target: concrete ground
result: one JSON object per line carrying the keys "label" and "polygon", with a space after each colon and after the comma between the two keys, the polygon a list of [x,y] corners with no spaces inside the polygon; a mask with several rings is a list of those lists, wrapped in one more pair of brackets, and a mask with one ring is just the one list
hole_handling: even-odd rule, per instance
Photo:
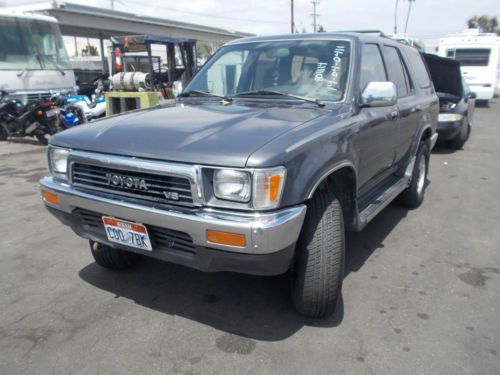
{"label": "concrete ground", "polygon": [[0,144],[0,374],[282,374],[500,374],[500,105],[497,100],[488,108],[477,108],[472,135],[464,150],[452,151],[441,148],[433,152],[426,198],[421,208],[410,211],[391,204],[362,232],[347,236],[347,264],[342,298],[334,315],[326,320],[307,319],[295,314],[287,294],[287,277],[255,277],[229,273],[207,274],[148,259],[135,269],[123,272],[108,272],[93,263],[87,244],[45,211],[39,197],[37,181],[47,172],[45,148],[26,139]]}

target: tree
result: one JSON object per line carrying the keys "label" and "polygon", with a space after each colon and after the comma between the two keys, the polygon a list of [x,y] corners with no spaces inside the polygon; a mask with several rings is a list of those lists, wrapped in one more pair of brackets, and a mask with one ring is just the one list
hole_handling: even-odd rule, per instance
{"label": "tree", "polygon": [[82,56],[98,56],[99,54],[97,48],[94,46],[89,44],[84,48],[82,50]]}
{"label": "tree", "polygon": [[217,50],[219,46],[215,43],[211,43],[198,41],[196,46],[197,52],[199,58],[205,61],[206,60]]}
{"label": "tree", "polygon": [[476,28],[480,30],[480,32],[491,33],[495,33],[500,34],[500,30],[498,27],[498,20],[496,16],[490,17],[486,15],[478,16],[476,15],[472,17],[467,21],[467,26],[470,28]]}
{"label": "tree", "polygon": [[326,29],[321,25],[319,25],[318,28],[317,32],[326,32]]}

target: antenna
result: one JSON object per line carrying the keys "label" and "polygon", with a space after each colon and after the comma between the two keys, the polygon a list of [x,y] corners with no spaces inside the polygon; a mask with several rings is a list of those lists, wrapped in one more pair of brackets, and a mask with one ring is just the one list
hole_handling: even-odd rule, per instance
{"label": "antenna", "polygon": [[311,15],[313,18],[313,24],[312,24],[314,32],[317,32],[317,17],[318,19],[320,15],[316,13],[316,6],[321,2],[318,0],[312,0],[311,2],[313,5],[313,12]]}

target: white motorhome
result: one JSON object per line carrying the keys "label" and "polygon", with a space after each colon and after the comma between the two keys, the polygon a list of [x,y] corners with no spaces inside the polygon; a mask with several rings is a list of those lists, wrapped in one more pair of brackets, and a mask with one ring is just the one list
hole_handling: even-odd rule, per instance
{"label": "white motorhome", "polygon": [[438,54],[443,57],[447,57],[452,58],[460,62],[463,76],[473,92],[476,92],[478,100],[489,100],[493,98],[500,78],[499,75],[500,37],[492,33],[481,33],[476,29],[468,29],[460,34],[452,34],[444,38],[440,38]]}
{"label": "white motorhome", "polygon": [[0,89],[7,91],[9,96],[20,100],[24,103],[37,99],[50,97],[50,91],[73,91],[75,87],[75,80],[74,73],[68,59],[61,33],[56,18],[9,9],[0,9]]}

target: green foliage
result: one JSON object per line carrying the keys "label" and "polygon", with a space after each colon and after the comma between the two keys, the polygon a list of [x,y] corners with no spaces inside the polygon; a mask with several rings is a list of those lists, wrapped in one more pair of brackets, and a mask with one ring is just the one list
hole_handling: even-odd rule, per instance
{"label": "green foliage", "polygon": [[480,32],[489,33],[496,33],[500,35],[500,31],[497,17],[495,16],[490,17],[486,15],[479,16],[475,15],[467,21],[467,26],[470,28],[476,28],[480,30]]}
{"label": "green foliage", "polygon": [[94,46],[89,44],[86,47],[81,50],[82,54],[82,56],[98,56],[99,54],[97,49],[98,48]]}

